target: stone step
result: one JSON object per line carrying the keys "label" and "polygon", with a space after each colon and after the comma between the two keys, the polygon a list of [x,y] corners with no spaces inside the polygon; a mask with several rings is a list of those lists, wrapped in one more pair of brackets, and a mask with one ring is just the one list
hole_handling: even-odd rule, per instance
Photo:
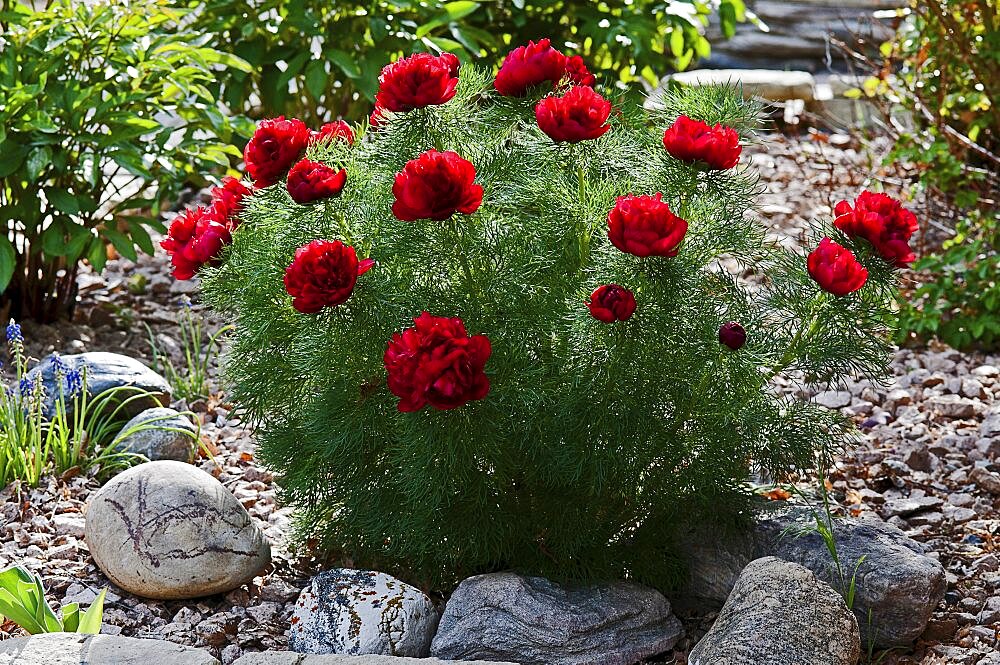
{"label": "stone step", "polygon": [[52,633],[0,641],[0,665],[150,665],[220,665],[219,661],[205,650],[179,645],[171,642],[104,635],[83,635],[72,633]]}

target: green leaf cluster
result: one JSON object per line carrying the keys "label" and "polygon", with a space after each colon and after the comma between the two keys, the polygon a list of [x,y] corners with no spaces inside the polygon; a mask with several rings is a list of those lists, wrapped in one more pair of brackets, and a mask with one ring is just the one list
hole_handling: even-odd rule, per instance
{"label": "green leaf cluster", "polygon": [[314,125],[338,115],[357,121],[368,114],[377,88],[377,76],[385,63],[417,51],[453,52],[465,62],[498,62],[509,49],[545,37],[567,53],[583,55],[592,66],[612,73],[621,84],[643,81],[655,85],[667,68],[683,69],[711,52],[703,32],[713,14],[717,14],[724,33],[731,37],[737,23],[748,19],[743,0],[637,0],[628,3],[581,0],[430,1],[328,2],[321,0],[263,0],[251,4],[238,0],[189,0],[194,28],[209,36],[215,48],[231,51],[254,67],[250,73],[231,70],[217,80],[221,95],[232,109],[243,109],[252,97],[260,106],[252,111],[266,117],[282,114],[301,118]]}
{"label": "green leaf cluster", "polygon": [[0,19],[0,235],[0,310],[8,305],[10,316],[50,320],[64,313],[75,298],[75,279],[79,262],[86,260],[100,272],[111,248],[124,257],[135,259],[138,251],[154,252],[150,230],[163,230],[157,216],[163,201],[170,201],[187,181],[203,182],[203,174],[227,168],[240,151],[232,146],[233,128],[210,89],[217,76],[228,68],[249,69],[240,59],[207,46],[203,37],[179,26],[185,14],[164,0],[78,2],[57,0],[36,11],[21,3],[4,3]]}
{"label": "green leaf cluster", "polygon": [[30,634],[36,634],[58,632],[71,632],[85,634],[99,634],[101,629],[106,588],[102,590],[86,612],[81,614],[77,602],[63,605],[58,616],[45,600],[44,591],[40,577],[21,566],[13,566],[0,571],[0,619],[8,618]]}
{"label": "green leaf cluster", "polygon": [[[886,375],[893,272],[870,251],[825,225],[816,229],[852,247],[871,270],[867,287],[842,299],[823,294],[807,274],[804,257],[769,241],[750,210],[761,187],[752,169],[708,173],[669,157],[662,144],[662,133],[680,113],[732,126],[753,141],[759,107],[729,87],[691,89],[666,96],[664,110],[648,116],[623,96],[613,97],[612,129],[601,138],[573,145],[555,144],[536,125],[533,109],[539,95],[509,100],[492,92],[492,72],[465,66],[455,99],[444,105],[393,116],[350,146],[343,142],[310,146],[307,157],[348,170],[342,196],[307,206],[296,205],[280,184],[252,196],[221,265],[202,270],[204,297],[237,326],[225,365],[234,400],[258,429],[261,459],[280,473],[283,500],[296,507],[298,536],[333,557],[341,556],[440,589],[476,572],[513,568],[558,579],[586,580],[629,577],[667,588],[681,569],[672,544],[694,522],[733,527],[745,517],[749,496],[745,483],[752,471],[778,479],[813,465],[815,454],[848,442],[848,424],[838,414],[774,390],[774,377],[834,383],[856,373],[877,380]],[[383,357],[389,339],[422,312],[462,318],[470,334],[486,334],[494,349],[486,368],[492,387],[486,398],[452,410],[400,413],[386,385]],[[472,162],[486,194],[478,212],[444,221],[399,222],[391,213],[393,177],[407,162],[429,148],[453,150]],[[281,280],[298,247],[317,238],[344,240],[377,264],[361,278],[348,302],[308,317],[295,312]],[[691,225],[677,257],[640,259],[615,248],[607,238],[607,216],[619,195],[658,193]],[[614,282],[634,291],[638,306],[631,320],[608,325],[591,318],[583,301],[598,285]],[[747,345],[735,353],[718,343],[719,324],[739,320],[749,332]]]}

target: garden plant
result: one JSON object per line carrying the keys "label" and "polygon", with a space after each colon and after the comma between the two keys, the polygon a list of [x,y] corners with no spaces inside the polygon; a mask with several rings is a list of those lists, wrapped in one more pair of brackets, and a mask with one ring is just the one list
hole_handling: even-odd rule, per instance
{"label": "garden plant", "polygon": [[46,473],[58,475],[94,470],[104,478],[145,458],[122,449],[120,444],[127,436],[148,430],[168,430],[197,439],[197,433],[164,425],[161,420],[148,420],[124,430],[130,408],[138,403],[147,403],[154,398],[152,393],[126,385],[105,390],[95,395],[88,388],[86,367],[78,369],[69,366],[56,354],[52,360],[56,394],[48,401],[45,382],[40,372],[30,373],[21,326],[11,320],[5,330],[10,363],[14,375],[12,384],[0,392],[0,488],[17,479],[33,488]]}
{"label": "garden plant", "polygon": [[850,376],[885,377],[896,272],[909,261],[914,217],[885,195],[867,192],[838,206],[836,220],[817,220],[807,257],[765,241],[764,229],[748,213],[760,189],[742,154],[742,144],[755,140],[759,107],[728,87],[700,88],[666,96],[664,109],[648,115],[546,40],[516,47],[497,72],[461,64],[453,54],[408,56],[384,67],[370,123],[358,129],[335,123],[313,131],[296,118],[263,120],[244,152],[252,189],[221,213],[219,202],[183,213],[164,242],[181,279],[200,269],[204,298],[237,326],[225,364],[233,399],[258,428],[261,458],[280,474],[286,500],[297,508],[299,535],[327,553],[443,589],[469,574],[508,567],[572,581],[628,577],[667,588],[681,568],[672,543],[687,525],[701,521],[729,528],[746,519],[752,495],[746,479],[754,469],[778,479],[814,466],[818,457],[850,442],[849,422],[833,411],[773,389],[779,375],[805,382],[836,383]]}
{"label": "garden plant", "polygon": [[194,33],[176,27],[182,15],[165,0],[83,2],[55,0],[36,10],[22,2],[0,2],[0,180],[0,316],[49,322],[69,315],[76,301],[78,267],[85,260],[99,273],[113,253],[135,260],[138,250],[154,253],[150,230],[163,230],[157,215],[164,201],[171,201],[186,181],[201,181],[204,173],[227,168],[240,151],[233,144],[233,122],[220,110],[209,87],[226,67],[249,67],[233,55],[207,47]]}
{"label": "garden plant", "polygon": [[416,2],[382,1],[377,3],[312,0],[262,0],[251,4],[238,0],[190,0],[184,3],[192,9],[184,24],[209,38],[214,48],[230,51],[253,65],[252,71],[225,69],[209,86],[233,109],[264,116],[293,115],[312,123],[334,115],[357,120],[367,113],[378,89],[378,73],[387,61],[418,51],[455,53],[464,62],[482,61],[490,65],[513,44],[549,37],[558,48],[570,48],[613,73],[618,82],[656,84],[666,63],[680,70],[711,53],[705,29],[713,15],[726,36],[733,35],[738,22],[753,19],[742,0],[638,0],[627,3],[588,2],[577,0],[504,0],[496,3],[467,0]]}

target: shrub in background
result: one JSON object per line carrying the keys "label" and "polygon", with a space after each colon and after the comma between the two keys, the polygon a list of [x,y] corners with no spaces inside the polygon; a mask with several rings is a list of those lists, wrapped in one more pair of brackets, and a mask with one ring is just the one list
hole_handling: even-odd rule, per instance
{"label": "shrub in background", "polygon": [[[1000,262],[996,210],[1000,196],[1000,92],[1000,14],[996,0],[970,0],[962,2],[913,1],[894,41],[882,45],[883,62],[865,87],[871,93],[884,94],[910,111],[914,122],[912,128],[900,130],[898,123],[888,125],[897,130],[896,145],[888,159],[915,165],[919,170],[918,192],[925,194],[940,228],[928,227],[929,244],[936,249],[914,264],[919,283],[901,302],[900,341],[912,343],[936,337],[955,348],[996,348],[1000,337],[1000,288],[995,279]],[[951,236],[938,248],[941,227]]]}
{"label": "shrub in background", "polygon": [[148,229],[163,230],[157,218],[162,201],[169,201],[189,178],[201,182],[205,172],[227,168],[239,151],[232,144],[231,122],[221,112],[209,87],[223,68],[247,68],[238,58],[205,46],[202,36],[175,27],[180,15],[164,0],[78,2],[56,0],[35,11],[18,2],[5,3],[0,22],[0,315],[50,321],[71,311],[75,299],[77,267],[85,259],[99,272],[106,262],[109,244],[120,254],[134,260],[137,251],[154,252]]}
{"label": "shrub in background", "polygon": [[702,32],[710,16],[717,14],[725,35],[733,35],[736,23],[747,18],[743,0],[638,0],[628,3],[608,3],[579,0],[507,0],[492,3],[467,0],[419,2],[329,2],[325,0],[189,0],[186,4],[194,10],[191,27],[211,37],[216,48],[229,49],[254,66],[253,73],[231,70],[217,80],[221,95],[233,110],[248,109],[266,117],[291,114],[313,124],[337,116],[358,120],[368,113],[376,92],[378,74],[385,63],[416,51],[453,52],[466,62],[482,59],[491,66],[511,46],[550,36],[555,46],[585,56],[623,82],[645,80],[653,85],[669,66],[681,70],[711,51]]}
{"label": "shrub in background", "polygon": [[[262,460],[281,473],[285,500],[297,508],[298,535],[329,553],[441,588],[469,574],[508,567],[574,581],[627,576],[665,588],[678,568],[671,544],[679,529],[698,521],[732,526],[749,507],[747,476],[755,468],[777,478],[814,465],[816,454],[845,444],[848,422],[835,412],[775,392],[769,382],[780,373],[834,383],[855,372],[876,380],[885,375],[896,262],[880,241],[897,233],[902,211],[870,219],[859,204],[838,207],[838,223],[819,226],[809,258],[763,242],[764,232],[747,213],[759,189],[755,175],[740,165],[740,139],[751,140],[759,108],[729,88],[702,88],[667,96],[665,110],[649,117],[618,93],[574,83],[591,77],[550,66],[560,55],[536,44],[514,50],[497,75],[442,57],[415,56],[384,69],[378,101],[386,108],[362,137],[353,142],[333,136],[301,146],[297,123],[265,121],[247,149],[248,167],[275,181],[245,201],[231,245],[201,271],[205,299],[237,325],[226,364],[234,399],[259,428]],[[721,266],[724,259],[761,278],[756,286],[743,283]],[[304,159],[315,178],[292,182]],[[324,181],[344,173],[343,186],[324,190]]]}

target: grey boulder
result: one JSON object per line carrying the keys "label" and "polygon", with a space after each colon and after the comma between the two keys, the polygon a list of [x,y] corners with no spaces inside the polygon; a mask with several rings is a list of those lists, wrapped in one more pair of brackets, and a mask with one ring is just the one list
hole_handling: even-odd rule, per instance
{"label": "grey boulder", "polygon": [[745,565],[755,558],[773,556],[803,565],[837,590],[843,590],[857,568],[854,608],[866,647],[871,642],[877,649],[909,645],[924,631],[934,609],[943,597],[947,586],[944,569],[938,561],[926,555],[924,547],[893,526],[876,520],[844,518],[834,520],[834,533],[844,581],[840,575],[823,539],[807,527],[815,521],[809,508],[778,503],[759,512],[749,533],[727,537],[694,532],[681,544],[687,555],[690,573],[689,585],[677,596],[687,604],[703,607],[719,607],[726,599]]}
{"label": "grey boulder", "polygon": [[751,562],[746,566],[712,627],[693,649],[688,658],[689,665],[854,665],[860,656],[860,637],[857,620],[845,604],[840,594],[802,566],[772,557],[765,557]]}
{"label": "grey boulder", "polygon": [[[167,407],[155,407],[144,411],[134,417],[122,428],[117,438],[117,446],[118,450],[142,455],[151,461],[162,460],[171,460],[191,463],[198,449],[198,427],[185,415]],[[146,428],[140,429],[144,424]]]}
{"label": "grey boulder", "polygon": [[[258,653],[249,653],[236,660],[232,665],[445,665],[457,661],[445,661],[434,658],[416,658],[375,655],[350,656],[344,655],[309,655],[290,652],[262,652]],[[460,665],[518,665],[515,663],[505,663],[478,661],[461,661]]]}
{"label": "grey boulder", "polygon": [[293,651],[315,654],[376,654],[392,656],[426,656],[440,616],[432,601],[420,590],[384,573],[347,569],[334,569],[315,576],[299,596],[294,609],[290,634],[290,646]]}
{"label": "grey boulder", "polygon": [[250,581],[270,563],[270,547],[262,532],[233,494],[209,474],[188,464],[174,461],[156,461],[139,465],[120,474],[93,495],[86,512],[85,539],[96,564],[118,586],[139,596],[157,599],[186,599],[230,591]]}
{"label": "grey boulder", "polygon": [[0,641],[0,665],[150,665],[220,665],[219,661],[203,650],[170,642],[105,635],[82,635],[71,633],[51,633]]}
{"label": "grey boulder", "polygon": [[[151,393],[150,397],[131,401],[122,409],[129,418],[146,409],[170,404],[171,388],[165,378],[134,358],[110,352],[89,352],[80,354],[59,356],[70,370],[82,371],[86,367],[88,394],[92,397],[114,388],[129,386]],[[54,356],[48,356],[26,374],[26,379],[33,380],[38,376],[46,392],[44,416],[50,417],[54,414],[56,401],[60,391]],[[72,413],[72,402],[67,401],[67,411]]]}
{"label": "grey boulder", "polygon": [[598,663],[605,665],[629,665],[670,650],[682,635],[683,631],[666,598],[656,590],[635,584],[623,583],[585,587],[563,587],[543,578],[522,576],[512,573],[495,573],[468,578],[457,587],[447,604],[431,648],[431,655],[442,659],[504,661],[541,665],[580,665]]}

